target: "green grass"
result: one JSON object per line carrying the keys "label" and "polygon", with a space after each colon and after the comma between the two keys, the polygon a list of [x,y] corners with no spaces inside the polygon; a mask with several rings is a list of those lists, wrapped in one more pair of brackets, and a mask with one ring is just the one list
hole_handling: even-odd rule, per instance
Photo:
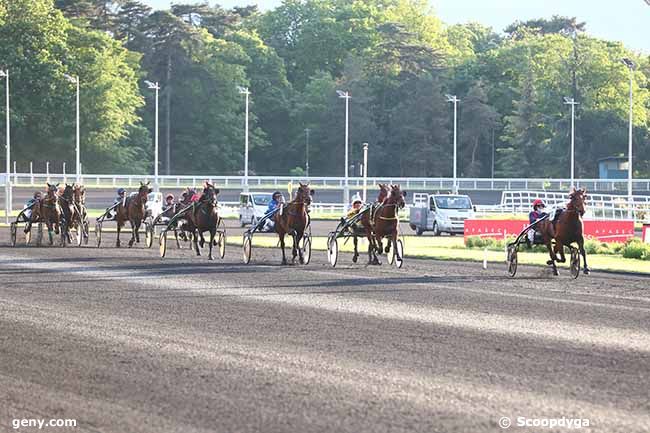
{"label": "green grass", "polygon": [[[444,260],[482,262],[486,257],[488,262],[505,266],[505,251],[487,251],[476,249],[469,249],[464,246],[463,237],[427,237],[403,236],[405,256],[409,257]],[[629,259],[613,255],[595,255],[588,255],[589,268],[603,270],[633,272],[650,274],[650,262],[634,259]],[[547,254],[526,252],[520,252],[518,258],[519,264],[546,266]],[[258,235],[253,237],[253,245],[257,247],[272,248],[276,247],[279,239],[274,235]],[[326,237],[313,237],[312,249],[322,251],[326,250]],[[351,239],[346,245],[341,238],[339,244],[339,250],[343,252],[353,252],[353,247]],[[242,245],[242,237],[228,237],[228,244]],[[367,251],[367,244],[364,239],[359,245],[359,252],[364,255]],[[292,244],[289,239],[288,245]]]}

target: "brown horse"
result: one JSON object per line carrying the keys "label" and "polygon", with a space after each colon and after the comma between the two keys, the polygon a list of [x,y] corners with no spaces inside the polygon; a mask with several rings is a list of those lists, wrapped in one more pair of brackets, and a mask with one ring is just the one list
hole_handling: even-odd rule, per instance
{"label": "brown horse", "polygon": [[[568,196],[570,200],[565,210],[561,211],[560,215],[555,218],[554,225],[554,233],[549,230],[553,228],[551,222],[540,228],[545,238],[554,234],[555,242],[553,253],[547,264],[552,265],[554,275],[559,275],[555,262],[565,263],[566,261],[564,250],[564,246],[569,246],[573,243],[577,243],[579,251],[583,258],[584,265],[583,272],[588,275],[590,271],[587,264],[586,253],[584,248],[583,225],[582,217],[586,210],[586,201],[587,197],[585,188],[577,190],[573,188]],[[556,258],[558,253],[560,254],[560,259]]]}
{"label": "brown horse", "polygon": [[75,183],[73,186],[74,202],[76,207],[78,218],[78,222],[84,228],[83,233],[84,238],[87,239],[88,235],[87,224],[88,217],[87,213],[87,209],[85,205],[85,196],[86,190],[84,186]]}
{"label": "brown horse", "polygon": [[132,230],[132,236],[128,244],[131,248],[134,242],[139,243],[139,229],[146,216],[146,208],[147,196],[152,190],[149,186],[150,182],[144,183],[140,182],[141,184],[137,193],[129,197],[124,201],[119,203],[116,209],[117,235],[116,247],[120,247],[120,232],[126,221],[130,222]]}
{"label": "brown horse", "polygon": [[310,189],[308,184],[300,183],[294,200],[285,205],[273,216],[275,224],[274,229],[279,236],[282,253],[282,266],[287,264],[285,252],[285,235],[289,235],[293,237],[292,254],[293,263],[298,255],[300,264],[304,264],[303,251],[299,248],[299,244],[309,223],[308,207],[311,203],[312,197],[314,190]]}
{"label": "brown horse", "polygon": [[[404,198],[407,193],[401,190],[399,185],[391,185],[386,199],[377,207],[372,216],[366,214],[362,219],[362,223],[366,231],[366,235],[369,242],[368,250],[369,258],[369,264],[380,264],[377,254],[381,255],[383,250],[382,241],[384,237],[389,238],[385,251],[389,254],[391,246],[395,249],[398,235],[398,210],[404,208],[405,204]],[[396,248],[395,253],[399,254]]]}
{"label": "brown horse", "polygon": [[[388,196],[389,188],[387,184],[378,184],[379,189],[379,193],[377,198],[375,202],[366,208],[363,212],[370,213],[370,219],[376,209],[378,209],[387,197]],[[352,226],[350,233],[353,239],[354,252],[352,260],[355,264],[357,261],[359,256],[358,249],[358,238],[360,230],[356,230]],[[359,221],[362,225],[362,230],[365,236],[366,229],[363,225],[362,220],[363,216]]]}
{"label": "brown horse", "polygon": [[59,185],[55,185],[47,183],[47,190],[45,198],[41,201],[41,211],[42,221],[46,224],[48,231],[49,244],[53,245],[53,232],[58,235],[60,230],[61,214],[61,209],[59,201],[58,189]]}
{"label": "brown horse", "polygon": [[215,244],[215,237],[219,220],[217,205],[217,196],[220,192],[212,184],[205,182],[203,191],[199,200],[187,214],[188,225],[193,232],[193,241],[196,253],[200,257],[199,242],[202,249],[205,243],[203,232],[210,231],[209,250],[209,260],[214,260],[212,251]]}
{"label": "brown horse", "polygon": [[62,234],[61,246],[64,246],[70,242],[70,231],[75,228],[79,221],[78,209],[75,203],[73,186],[66,183],[63,192],[59,198],[62,214],[61,222]]}

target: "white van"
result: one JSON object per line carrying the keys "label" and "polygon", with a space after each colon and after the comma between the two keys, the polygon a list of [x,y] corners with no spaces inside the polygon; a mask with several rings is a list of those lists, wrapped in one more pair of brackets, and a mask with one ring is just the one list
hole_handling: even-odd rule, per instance
{"label": "white van", "polygon": [[269,204],[272,199],[272,193],[256,192],[240,193],[239,221],[242,227],[249,224],[253,225],[257,224],[257,221],[263,217],[267,210]]}
{"label": "white van", "polygon": [[436,237],[442,233],[448,233],[452,235],[464,233],[464,220],[474,218],[474,209],[470,197],[465,195],[432,194],[416,193],[414,196],[414,203],[410,210],[410,216],[409,221],[411,229],[415,231],[418,236],[423,234],[426,231],[432,231]]}

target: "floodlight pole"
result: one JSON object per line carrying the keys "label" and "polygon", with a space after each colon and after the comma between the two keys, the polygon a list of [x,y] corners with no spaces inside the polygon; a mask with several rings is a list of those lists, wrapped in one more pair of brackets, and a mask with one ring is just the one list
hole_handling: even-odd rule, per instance
{"label": "floodlight pole", "polygon": [[634,209],[633,190],[632,182],[633,178],[633,84],[634,72],[636,65],[630,58],[625,58],[620,61],[628,68],[630,73],[629,76],[630,83],[629,88],[629,120],[628,143],[628,209],[628,215],[630,218],[634,218],[633,207]]}
{"label": "floodlight pole", "polygon": [[446,95],[447,101],[454,104],[454,124],[453,147],[453,193],[458,194],[457,166],[457,106],[460,101],[456,95]]}
{"label": "floodlight pole", "polygon": [[239,93],[245,95],[245,153],[244,158],[245,162],[244,173],[244,192],[248,192],[249,188],[249,167],[248,169],[249,161],[249,100],[249,96],[251,93],[247,87],[238,87]]}
{"label": "floodlight pole", "polygon": [[337,93],[340,98],[345,99],[345,166],[344,199],[346,207],[350,200],[349,193],[349,177],[348,173],[349,169],[349,127],[349,101],[351,97],[348,91],[342,91],[338,90]]}
{"label": "floodlight pole", "polygon": [[160,87],[159,82],[155,82],[145,81],[149,89],[155,90],[155,128],[154,137],[155,135],[154,144],[154,191],[159,193],[159,93]]}
{"label": "floodlight pole", "polygon": [[10,92],[9,79],[9,69],[4,70],[0,70],[0,77],[4,77],[6,80],[6,105],[5,109],[6,113],[6,168],[5,191],[5,209],[6,223],[9,223],[12,210],[12,199],[11,176],[11,169],[10,158],[11,154],[10,137],[10,101],[9,96]]}
{"label": "floodlight pole", "polygon": [[575,188],[575,106],[579,104],[573,98],[565,97],[564,100],[564,105],[571,105],[571,148],[570,165],[571,163],[570,172],[570,182],[571,188]]}

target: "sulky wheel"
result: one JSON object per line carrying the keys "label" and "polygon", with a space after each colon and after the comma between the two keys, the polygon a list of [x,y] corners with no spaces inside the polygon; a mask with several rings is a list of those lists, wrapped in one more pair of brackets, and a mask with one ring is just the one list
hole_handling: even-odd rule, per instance
{"label": "sulky wheel", "polygon": [[17,226],[15,222],[14,222],[10,224],[10,233],[11,245],[14,246],[16,245],[17,230]]}
{"label": "sulky wheel", "polygon": [[338,244],[336,234],[330,234],[327,241],[327,252],[328,260],[331,266],[334,267],[336,266],[338,258]]}
{"label": "sulky wheel", "polygon": [[401,239],[396,240],[396,247],[394,250],[395,257],[394,261],[397,267],[398,268],[402,268],[404,262],[403,247],[403,243]]}
{"label": "sulky wheel", "polygon": [[100,222],[96,222],[95,227],[96,243],[97,247],[100,247],[102,239],[102,223]]}
{"label": "sulky wheel", "polygon": [[580,273],[580,267],[581,269],[580,261],[580,257],[579,250],[576,248],[571,247],[570,266],[570,270],[571,276],[575,279],[577,279]]}
{"label": "sulky wheel", "polygon": [[303,264],[307,265],[308,264],[309,264],[311,258],[312,246],[311,236],[307,233],[306,232],[301,241],[301,244],[302,242],[301,248],[303,252]]}
{"label": "sulky wheel", "polygon": [[163,258],[165,257],[167,248],[167,231],[165,230],[160,234],[159,243],[159,249],[160,257]]}
{"label": "sulky wheel", "polygon": [[155,234],[154,226],[153,224],[145,223],[145,244],[146,248],[151,248]]}
{"label": "sulky wheel", "polygon": [[218,233],[218,238],[219,256],[222,260],[225,256],[226,250],[226,235],[225,231],[221,232],[220,230]]}
{"label": "sulky wheel", "polygon": [[517,249],[515,245],[509,245],[507,251],[507,270],[509,277],[513,278],[516,274],[517,270]]}
{"label": "sulky wheel", "polygon": [[251,233],[245,233],[243,237],[243,255],[244,263],[246,264],[250,263],[252,252],[252,238],[250,234]]}
{"label": "sulky wheel", "polygon": [[42,223],[38,223],[37,228],[36,241],[36,245],[40,247],[42,245],[43,237],[43,225]]}

